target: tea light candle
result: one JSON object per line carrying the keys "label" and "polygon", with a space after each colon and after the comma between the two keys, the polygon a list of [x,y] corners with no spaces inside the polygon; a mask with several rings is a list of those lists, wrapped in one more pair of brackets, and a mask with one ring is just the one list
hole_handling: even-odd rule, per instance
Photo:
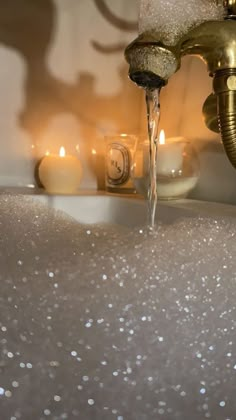
{"label": "tea light candle", "polygon": [[159,140],[157,155],[157,175],[161,175],[166,176],[173,175],[177,172],[181,170],[183,158],[182,154],[183,150],[183,144],[179,141],[184,139],[178,137],[165,140],[165,135],[164,130],[161,130]]}
{"label": "tea light candle", "polygon": [[76,193],[81,181],[82,173],[82,166],[78,158],[74,156],[70,155],[66,155],[64,147],[60,147],[59,155],[46,154],[42,160],[39,167],[39,178],[47,192],[52,193],[67,194],[71,194]]}

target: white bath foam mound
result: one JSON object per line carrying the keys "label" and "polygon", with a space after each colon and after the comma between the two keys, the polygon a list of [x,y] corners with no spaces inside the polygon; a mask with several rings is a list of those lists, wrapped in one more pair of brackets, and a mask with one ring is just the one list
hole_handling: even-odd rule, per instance
{"label": "white bath foam mound", "polygon": [[177,43],[180,37],[184,35],[191,28],[209,20],[222,20],[224,15],[223,1],[211,0],[141,0],[140,2],[139,33],[155,30],[158,33],[162,34],[162,41],[168,45],[173,45]]}
{"label": "white bath foam mound", "polygon": [[169,224],[160,223],[152,233],[146,227],[131,229],[108,225],[80,225],[65,215],[23,197],[0,196],[0,222],[1,236],[0,251],[1,281],[0,307],[1,311],[0,324],[1,355],[0,360],[0,401],[2,418],[44,419],[151,420],[162,419],[169,420],[182,419],[201,420],[208,417],[214,420],[234,419],[236,408],[235,394],[236,348],[235,338],[236,318],[236,262],[235,219],[193,218],[176,219]]}

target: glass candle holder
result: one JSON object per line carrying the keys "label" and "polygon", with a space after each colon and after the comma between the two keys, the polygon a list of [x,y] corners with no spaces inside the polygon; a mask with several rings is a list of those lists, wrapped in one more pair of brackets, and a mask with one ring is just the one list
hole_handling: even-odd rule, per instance
{"label": "glass candle holder", "polygon": [[137,136],[130,134],[118,134],[105,137],[106,151],[106,174],[105,178],[106,190],[109,192],[130,194],[135,192],[133,181],[131,177],[131,170],[135,148],[137,140]]}
{"label": "glass candle holder", "polygon": [[[185,198],[196,185],[199,177],[199,163],[196,151],[195,150],[191,143],[182,137],[177,137],[168,139],[165,144],[158,144],[157,159],[157,169],[156,173],[157,181],[157,188],[158,198],[161,200],[168,200]],[[138,193],[147,197],[149,184],[149,141],[145,139],[141,141],[137,141],[134,156],[132,170],[132,177],[137,194]]]}

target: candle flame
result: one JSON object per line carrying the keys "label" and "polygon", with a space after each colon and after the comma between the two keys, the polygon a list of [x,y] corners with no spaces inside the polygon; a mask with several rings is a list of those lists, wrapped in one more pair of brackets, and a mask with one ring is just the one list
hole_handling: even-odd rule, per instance
{"label": "candle flame", "polygon": [[61,157],[65,157],[66,154],[65,149],[64,147],[61,147],[59,152],[59,156]]}
{"label": "candle flame", "polygon": [[96,155],[97,154],[96,149],[92,148],[91,153],[93,154],[91,155]]}
{"label": "candle flame", "polygon": [[45,155],[48,156],[50,155],[50,151],[48,150],[46,150]]}
{"label": "candle flame", "polygon": [[166,140],[165,142],[165,133],[163,129],[160,131],[159,140],[159,144],[165,144]]}

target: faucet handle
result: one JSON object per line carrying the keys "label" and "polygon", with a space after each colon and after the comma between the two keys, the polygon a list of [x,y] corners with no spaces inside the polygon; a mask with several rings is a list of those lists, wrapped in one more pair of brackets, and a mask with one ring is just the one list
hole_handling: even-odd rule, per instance
{"label": "faucet handle", "polygon": [[236,19],[236,0],[224,0],[223,4],[226,10],[226,19]]}

